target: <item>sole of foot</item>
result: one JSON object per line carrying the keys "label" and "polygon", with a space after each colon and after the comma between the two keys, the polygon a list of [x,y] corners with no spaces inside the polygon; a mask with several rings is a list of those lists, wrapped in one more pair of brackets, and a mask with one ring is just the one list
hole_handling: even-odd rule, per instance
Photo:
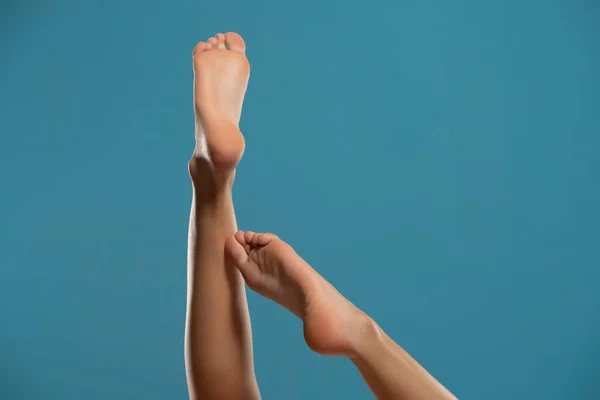
{"label": "sole of foot", "polygon": [[[199,158],[208,159],[215,169],[223,171],[232,171],[237,165],[243,154],[245,146],[244,138],[239,129],[239,123],[250,71],[249,63],[245,54],[246,46],[242,37],[236,33],[231,32],[226,34],[220,33],[204,42],[197,43],[193,52],[194,82],[194,107],[196,119],[196,139],[197,143],[193,158]],[[194,175],[194,163],[193,159],[190,163],[190,174]]]}
{"label": "sole of foot", "polygon": [[304,334],[308,347],[321,354],[353,357],[364,335],[372,332],[375,328],[372,320],[343,296],[295,252],[293,248],[273,234],[267,233],[260,234],[249,231],[244,233],[240,231],[226,241],[226,253],[231,263],[240,271],[249,287],[261,295],[274,301],[301,318],[304,324]]}

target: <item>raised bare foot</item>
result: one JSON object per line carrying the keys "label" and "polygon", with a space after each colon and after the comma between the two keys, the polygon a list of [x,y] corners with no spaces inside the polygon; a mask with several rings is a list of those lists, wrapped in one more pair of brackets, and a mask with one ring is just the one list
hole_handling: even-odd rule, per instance
{"label": "raised bare foot", "polygon": [[[208,160],[215,169],[231,171],[236,167],[243,154],[245,144],[244,139],[239,129],[239,124],[243,102],[248,82],[250,69],[248,61],[245,55],[245,43],[240,35],[231,32],[226,34],[220,33],[204,42],[200,42],[194,47],[193,60],[195,77],[194,84],[194,104],[196,119],[196,147],[193,157]],[[190,164],[190,172],[194,175],[194,160]]]}
{"label": "raised bare foot", "polygon": [[231,262],[239,269],[249,287],[258,293],[278,303],[303,320],[305,340],[311,349],[322,354],[352,356],[364,332],[369,329],[373,329],[373,322],[361,311],[344,297],[295,252],[293,248],[273,234],[267,233],[261,234],[240,231],[226,240],[226,253]]}

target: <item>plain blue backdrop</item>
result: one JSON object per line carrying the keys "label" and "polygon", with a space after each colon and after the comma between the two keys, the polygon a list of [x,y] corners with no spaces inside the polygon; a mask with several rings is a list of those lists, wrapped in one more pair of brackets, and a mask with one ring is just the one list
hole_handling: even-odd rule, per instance
{"label": "plain blue backdrop", "polygon": [[[235,198],[240,228],[277,232],[349,298],[373,316],[385,330],[462,399],[600,399],[600,154],[600,2],[593,0],[461,1],[261,1],[57,0],[52,2],[3,0],[0,9],[0,399],[14,400],[186,399],[183,353],[186,276],[186,232],[191,193],[186,165],[194,145],[193,131],[191,51],[196,42],[221,31],[238,30],[247,40],[252,72],[242,122],[248,148],[238,171]],[[371,396],[350,362],[313,355],[303,343],[300,322],[274,304],[249,293],[258,375],[264,399],[367,399]]]}

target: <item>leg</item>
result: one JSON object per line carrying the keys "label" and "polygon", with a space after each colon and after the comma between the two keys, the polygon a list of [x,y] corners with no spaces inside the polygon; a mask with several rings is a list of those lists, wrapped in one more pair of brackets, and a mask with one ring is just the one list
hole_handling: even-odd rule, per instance
{"label": "leg", "polygon": [[189,164],[189,169],[193,186],[193,196],[190,220],[188,246],[188,293],[185,347],[187,381],[191,399],[260,399],[254,372],[250,324],[243,280],[238,271],[230,265],[225,265],[224,244],[227,237],[237,230],[231,194],[236,165],[244,152],[244,139],[238,128],[242,104],[249,76],[249,65],[244,53],[246,44],[238,34],[222,34],[198,44],[194,50],[194,99],[196,118],[196,148]]}
{"label": "leg", "polygon": [[431,400],[435,399],[446,400],[456,398],[439,383],[406,352],[384,333],[378,325],[351,303],[295,253],[293,249],[274,235],[237,232],[234,236],[227,239],[226,246],[227,256],[240,271],[251,289],[283,306],[304,321],[304,336],[309,347],[320,354],[346,356],[354,363],[377,398],[395,400]]}

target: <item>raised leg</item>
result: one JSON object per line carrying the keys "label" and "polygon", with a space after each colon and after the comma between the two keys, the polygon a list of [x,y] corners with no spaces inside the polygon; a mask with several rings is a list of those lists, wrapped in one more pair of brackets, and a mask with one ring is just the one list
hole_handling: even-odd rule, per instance
{"label": "raised leg", "polygon": [[240,271],[251,289],[283,306],[303,320],[305,340],[311,349],[321,354],[348,357],[360,371],[366,382],[378,399],[393,400],[446,400],[456,398],[439,383],[406,352],[384,333],[376,323],[344,297],[297,254],[288,244],[271,234],[258,234],[251,232],[238,232],[226,241],[227,256]]}
{"label": "raised leg", "polygon": [[188,251],[188,293],[185,346],[187,380],[191,399],[248,400],[261,399],[254,373],[250,324],[243,280],[239,272],[232,265],[226,265],[223,251],[226,238],[237,230],[231,193],[236,167],[244,151],[244,139],[238,127],[242,105],[249,75],[249,65],[245,55],[245,43],[236,33],[221,34],[197,45],[193,55],[195,77],[194,88],[194,100],[196,119],[196,148],[188,166],[193,186],[193,197],[190,217]]}

